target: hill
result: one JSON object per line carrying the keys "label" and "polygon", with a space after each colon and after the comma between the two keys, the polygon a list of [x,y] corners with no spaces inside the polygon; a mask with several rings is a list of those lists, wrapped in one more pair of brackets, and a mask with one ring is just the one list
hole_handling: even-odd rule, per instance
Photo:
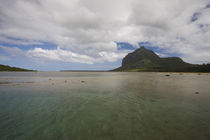
{"label": "hill", "polygon": [[13,67],[11,67],[7,65],[1,65],[0,63],[0,71],[35,71],[33,70],[29,70],[21,68]]}
{"label": "hill", "polygon": [[146,49],[145,47],[142,47],[138,49],[124,57],[122,61],[122,66],[118,68],[113,70],[114,71],[138,71],[165,72],[210,72],[210,64],[198,65],[191,64],[184,62],[181,58],[177,57],[173,57],[163,58],[160,57],[151,50]]}

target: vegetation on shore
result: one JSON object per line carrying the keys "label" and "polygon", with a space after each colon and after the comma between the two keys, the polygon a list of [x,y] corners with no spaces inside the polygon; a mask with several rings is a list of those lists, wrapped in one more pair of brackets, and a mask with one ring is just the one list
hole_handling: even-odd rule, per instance
{"label": "vegetation on shore", "polygon": [[4,65],[0,64],[0,71],[26,71],[31,72],[36,70],[30,70],[16,67],[11,67],[7,65]]}

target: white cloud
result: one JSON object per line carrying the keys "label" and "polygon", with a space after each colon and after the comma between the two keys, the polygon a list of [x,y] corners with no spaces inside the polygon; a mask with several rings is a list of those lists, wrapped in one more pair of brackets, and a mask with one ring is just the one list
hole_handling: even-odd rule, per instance
{"label": "white cloud", "polygon": [[[9,43],[25,45],[32,44],[38,44],[41,42],[50,42],[60,46],[57,50],[46,50],[37,48],[28,52],[31,56],[36,57],[59,61],[74,62],[89,63],[89,64],[106,61],[114,61],[123,57],[125,53],[117,52],[117,47],[114,41],[121,42],[129,42],[133,44],[147,41],[166,50],[171,53],[180,53],[182,57],[189,62],[197,63],[210,62],[210,42],[209,38],[210,34],[210,8],[205,8],[210,2],[209,0],[136,0],[0,0],[0,42],[4,42]],[[194,13],[201,13],[193,23],[191,20]]]}
{"label": "white cloud", "polygon": [[100,63],[105,61],[112,62],[122,58],[128,53],[126,52],[114,52],[110,53],[103,51],[104,52],[99,52],[97,57],[91,57],[87,55],[84,55],[65,50],[59,48],[54,50],[47,50],[40,48],[35,48],[34,50],[30,50],[26,52],[28,57],[39,58],[46,60],[51,60],[67,62],[72,62],[83,63],[87,64]]}
{"label": "white cloud", "polygon": [[36,49],[27,51],[27,55],[31,57],[39,58],[43,58],[47,60],[63,61],[68,62],[77,62],[82,63],[93,64],[93,58],[90,57],[85,55],[81,55],[76,53],[70,52],[72,51],[67,51],[59,49],[53,50],[45,50],[41,48],[34,48]]}
{"label": "white cloud", "polygon": [[37,48],[29,50],[22,50],[16,47],[10,47],[0,46],[0,50],[2,50],[8,54],[9,57],[7,57],[5,56],[0,56],[0,60],[6,61],[4,60],[9,60],[9,58],[10,57],[16,58],[21,57],[27,57],[35,60],[38,62],[49,61],[53,61],[72,62],[88,64],[101,63],[102,63],[106,61],[111,62],[113,62],[123,58],[129,51],[125,50],[121,51],[110,52],[102,51],[97,54],[94,55],[96,56],[90,56],[72,52],[69,50],[62,49],[58,47],[57,49],[50,50],[39,48]]}
{"label": "white cloud", "polygon": [[30,45],[43,45],[43,43],[37,41],[29,40],[20,40],[13,38],[9,38],[4,36],[0,36],[0,41],[1,43],[16,44],[25,46]]}

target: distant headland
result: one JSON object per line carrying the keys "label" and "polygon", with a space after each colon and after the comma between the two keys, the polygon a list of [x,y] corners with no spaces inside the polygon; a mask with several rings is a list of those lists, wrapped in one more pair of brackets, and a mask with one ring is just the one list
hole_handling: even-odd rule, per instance
{"label": "distant headland", "polygon": [[184,62],[181,58],[177,57],[172,57],[162,58],[160,57],[151,50],[149,50],[142,46],[142,47],[130,53],[123,58],[122,62],[122,66],[110,71],[124,71],[143,72],[210,72],[210,64],[205,64],[201,65],[197,64],[192,64]]}
{"label": "distant headland", "polygon": [[4,65],[0,64],[0,69],[1,73],[3,71],[21,71],[30,72],[34,72],[37,70],[30,70],[16,67],[11,67],[7,65]]}

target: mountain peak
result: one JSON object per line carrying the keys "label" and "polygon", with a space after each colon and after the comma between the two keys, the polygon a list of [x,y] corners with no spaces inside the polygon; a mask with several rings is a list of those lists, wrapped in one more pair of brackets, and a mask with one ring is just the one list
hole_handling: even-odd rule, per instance
{"label": "mountain peak", "polygon": [[142,46],[138,49],[147,49],[143,46]]}
{"label": "mountain peak", "polygon": [[141,48],[136,49],[133,53],[138,53],[138,54],[142,53],[143,54],[147,54],[145,53],[157,56],[153,51],[148,49],[143,46],[139,47]]}
{"label": "mountain peak", "polygon": [[152,51],[147,49],[143,46],[141,46],[141,47],[135,50],[136,51]]}
{"label": "mountain peak", "polygon": [[142,71],[172,71],[179,68],[187,67],[191,66],[191,64],[185,63],[181,58],[177,57],[161,58],[155,53],[151,50],[147,49],[143,46],[141,46],[141,47],[125,56],[122,61],[122,66],[116,70],[127,71],[133,70]]}

